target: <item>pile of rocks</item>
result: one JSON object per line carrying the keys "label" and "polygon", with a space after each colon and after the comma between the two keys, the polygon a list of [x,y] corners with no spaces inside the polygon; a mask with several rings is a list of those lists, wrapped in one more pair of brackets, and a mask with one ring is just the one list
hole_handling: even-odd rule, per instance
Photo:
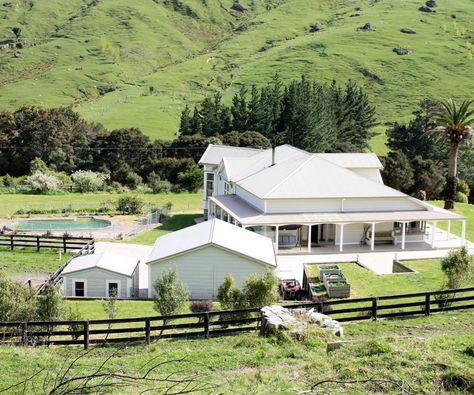
{"label": "pile of rocks", "polygon": [[298,338],[303,338],[306,331],[312,327],[318,327],[328,331],[339,337],[343,337],[343,330],[339,322],[324,314],[316,312],[312,309],[307,310],[303,308],[295,309],[288,309],[282,306],[276,305],[261,308],[262,318],[261,333],[265,335],[273,333],[280,330],[287,330],[291,336]]}

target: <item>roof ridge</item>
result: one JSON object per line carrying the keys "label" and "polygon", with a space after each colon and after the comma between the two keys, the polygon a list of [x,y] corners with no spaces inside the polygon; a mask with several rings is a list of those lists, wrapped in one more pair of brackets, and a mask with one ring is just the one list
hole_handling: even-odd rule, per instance
{"label": "roof ridge", "polygon": [[292,171],[283,179],[278,183],[269,191],[262,197],[265,198],[270,194],[277,188],[287,180],[297,171],[303,167],[307,162],[311,160],[314,156],[310,155],[309,157],[305,159],[303,163],[298,166],[297,168]]}
{"label": "roof ridge", "polygon": [[211,243],[213,243],[214,235],[215,226],[217,219],[215,218],[213,218],[211,222],[211,228],[210,230],[208,242]]}

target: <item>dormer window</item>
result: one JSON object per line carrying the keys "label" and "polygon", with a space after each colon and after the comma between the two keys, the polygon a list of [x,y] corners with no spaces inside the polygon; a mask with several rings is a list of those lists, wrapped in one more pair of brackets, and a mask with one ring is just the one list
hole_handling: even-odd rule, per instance
{"label": "dormer window", "polygon": [[231,184],[228,182],[224,182],[224,194],[226,195],[231,194]]}

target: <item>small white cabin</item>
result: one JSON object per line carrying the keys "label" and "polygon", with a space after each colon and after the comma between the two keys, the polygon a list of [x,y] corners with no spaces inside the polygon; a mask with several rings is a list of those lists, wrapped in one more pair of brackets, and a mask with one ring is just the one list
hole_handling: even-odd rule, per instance
{"label": "small white cabin", "polygon": [[62,273],[64,293],[66,297],[85,297],[98,298],[115,296],[119,298],[123,298],[138,297],[139,282],[138,270],[139,260],[133,257],[105,252],[76,257],[65,268]]}
{"label": "small white cabin", "polygon": [[235,278],[237,286],[241,287],[249,276],[253,274],[263,274],[267,268],[275,269],[276,261],[272,240],[266,237],[235,226],[217,219],[213,219],[169,234],[161,237],[157,240],[147,263],[149,271],[149,298],[154,296],[153,282],[165,272],[173,269],[177,271],[178,277],[188,288],[190,292],[190,299],[216,299],[219,287],[229,273]]}

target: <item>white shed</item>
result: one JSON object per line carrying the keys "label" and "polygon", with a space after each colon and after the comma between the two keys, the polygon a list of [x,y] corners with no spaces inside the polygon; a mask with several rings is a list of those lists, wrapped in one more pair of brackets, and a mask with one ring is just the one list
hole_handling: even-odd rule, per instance
{"label": "white shed", "polygon": [[162,273],[176,268],[180,280],[186,284],[189,289],[191,299],[216,299],[218,289],[228,274],[232,274],[238,286],[242,286],[247,278],[252,274],[263,274],[267,268],[275,269],[276,261],[273,244],[271,239],[217,219],[213,219],[163,236],[156,241],[147,263],[149,270],[149,297],[154,297],[153,283]]}
{"label": "white shed", "polygon": [[139,260],[133,257],[107,252],[102,252],[78,257],[72,260],[65,268],[62,273],[65,296],[90,297],[109,297],[115,294],[119,298],[138,297],[139,281],[138,268]]}

